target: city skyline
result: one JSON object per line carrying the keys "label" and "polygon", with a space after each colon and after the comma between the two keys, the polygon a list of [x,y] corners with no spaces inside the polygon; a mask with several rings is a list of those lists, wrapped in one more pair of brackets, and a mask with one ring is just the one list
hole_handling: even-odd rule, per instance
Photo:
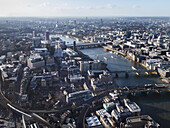
{"label": "city skyline", "polygon": [[166,0],[161,1],[159,0],[148,0],[150,1],[143,0],[139,1],[131,0],[127,1],[123,0],[99,0],[101,1],[93,0],[94,1],[86,0],[68,0],[70,1],[66,0],[61,1],[57,0],[35,0],[37,1],[29,0],[5,0],[7,1],[0,0],[0,17],[23,17],[21,16],[28,17],[64,17],[69,16],[74,17],[97,16],[95,17],[106,16],[140,16],[138,17],[145,16],[170,16],[170,10],[168,5],[170,5],[170,1]]}
{"label": "city skyline", "polygon": [[[115,5],[108,0],[102,1],[93,0],[92,2],[83,0],[71,0],[67,3],[51,0],[48,2],[44,0],[31,1],[25,0],[11,0],[12,4],[8,1],[0,5],[0,13],[7,17],[0,17],[0,120],[0,127],[21,128],[83,128],[87,127],[92,128],[152,128],[167,128],[170,124],[170,40],[170,17],[159,16],[154,10],[159,1],[152,4],[155,7],[150,11],[155,13],[155,16],[117,16],[107,17],[116,9],[121,9],[126,6],[123,11],[130,10],[144,9],[145,2],[151,7],[151,2],[146,2],[146,0],[142,0],[143,4],[130,0],[126,2],[122,0],[118,1]],[[133,14],[141,14],[135,10]],[[125,14],[132,14],[130,11]],[[13,10],[12,14],[9,12]]]}

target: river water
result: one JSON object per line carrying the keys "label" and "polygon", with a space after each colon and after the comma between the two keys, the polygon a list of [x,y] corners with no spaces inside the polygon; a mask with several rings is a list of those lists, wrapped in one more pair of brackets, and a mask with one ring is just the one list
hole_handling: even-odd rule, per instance
{"label": "river water", "polygon": [[157,122],[161,125],[161,128],[170,128],[170,94],[164,93],[166,94],[155,94],[147,96],[143,96],[135,97],[132,99],[131,100],[136,102],[140,107],[142,110],[142,114],[145,115],[149,115]]}
{"label": "river water", "polygon": [[[87,49],[79,50],[82,52],[87,55],[93,59],[98,59],[103,61],[107,64],[107,68],[112,72],[117,71],[123,71],[132,70],[132,66],[137,69],[142,69],[144,68],[137,63],[132,62],[121,56],[114,54],[116,53],[105,52],[103,48],[93,48],[91,49]],[[149,84],[162,83],[161,79],[160,78],[155,76],[153,77],[148,76],[144,76],[144,72],[143,74],[140,74],[140,77],[136,77],[136,72],[133,72],[129,73],[129,78],[125,78],[125,73],[119,73],[118,76],[120,77],[116,78],[115,77],[115,82],[120,86],[131,86],[140,85]],[[79,43],[84,43],[81,41],[77,41],[74,39],[67,37],[59,35],[52,35],[50,36],[57,37],[61,37],[59,38],[66,42],[66,46],[67,45],[73,44],[73,41],[76,41],[77,45]],[[115,73],[114,73],[111,75],[115,76]]]}
{"label": "river water", "polygon": [[[150,115],[154,120],[160,124],[162,128],[169,128],[170,126],[170,94],[162,94],[160,95],[141,96],[133,98],[132,100],[136,102],[141,108],[142,110],[142,114]],[[97,59],[102,60],[107,64],[107,68],[111,71],[121,71],[132,70],[132,66],[137,69],[142,69],[144,68],[137,63],[135,63],[130,61],[121,56],[109,52],[105,52],[103,48],[94,48],[90,49],[85,49],[81,50],[83,53],[87,55],[93,59]],[[136,77],[136,76],[135,72],[131,72],[133,73],[130,73],[128,78],[125,78],[125,74],[121,73],[117,74],[119,75],[119,77],[114,79],[117,85],[122,86],[132,86],[148,84],[162,83],[161,79],[159,77],[153,76],[155,77],[145,76],[141,74],[140,73],[140,77]],[[71,43],[76,40],[73,39],[64,37],[64,36],[63,36],[59,38],[67,42],[71,42],[67,44],[73,44]],[[79,43],[83,43],[81,42],[76,42]],[[113,76],[115,75],[113,72]]]}
{"label": "river water", "polygon": [[58,37],[62,40],[66,42],[66,45],[70,45],[73,44],[73,43],[75,40],[77,44],[82,43],[84,43],[82,41],[78,41],[75,39],[64,36],[60,35],[49,35],[52,37]]}
{"label": "river water", "polygon": [[[162,128],[169,128],[170,126],[170,94],[162,94],[158,95],[142,96],[141,96],[133,98],[132,100],[136,102],[140,107],[142,110],[142,114],[146,115],[150,115],[154,120],[160,124]],[[137,69],[142,69],[144,68],[137,63],[135,63],[130,61],[121,56],[119,56],[113,53],[107,52],[105,52],[103,48],[97,48],[93,49],[85,49],[81,50],[84,54],[88,55],[93,59],[98,59],[103,60],[106,64],[107,62],[107,68],[111,71],[121,71],[132,70],[132,66],[136,68]],[[162,83],[161,79],[157,76],[152,77],[141,75],[140,77],[136,77],[135,71],[134,73],[130,73],[129,77],[127,78],[125,78],[125,74],[119,74],[119,78],[116,78],[114,79],[118,86],[134,86],[138,85],[151,84]],[[110,57],[113,56],[112,58]],[[105,56],[105,60],[104,58]]]}
{"label": "river water", "polygon": [[[112,72],[117,71],[125,71],[132,70],[132,66],[136,69],[143,69],[143,67],[136,63],[132,62],[129,60],[119,55],[114,54],[116,53],[105,52],[103,48],[96,48],[92,49],[85,49],[81,50],[84,54],[88,55],[93,59],[98,59],[103,61],[107,64],[107,68]],[[119,77],[114,79],[117,84],[117,85],[122,86],[132,86],[148,84],[162,83],[161,79],[157,76],[145,76],[143,72],[142,74],[141,72],[140,77],[136,77],[136,72],[132,72],[130,73],[128,78],[125,77],[125,73],[118,73],[118,75]],[[113,76],[115,76],[115,73],[113,73]]]}

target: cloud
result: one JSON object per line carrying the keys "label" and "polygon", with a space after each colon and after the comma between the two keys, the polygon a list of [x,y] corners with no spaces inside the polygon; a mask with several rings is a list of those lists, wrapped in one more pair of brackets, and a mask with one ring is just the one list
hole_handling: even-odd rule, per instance
{"label": "cloud", "polygon": [[112,9],[118,6],[114,4],[108,4],[107,3],[106,8],[111,9]]}
{"label": "cloud", "polygon": [[133,5],[132,8],[136,9],[137,8],[141,8],[141,6],[139,5]]}
{"label": "cloud", "polygon": [[96,10],[105,9],[112,9],[118,6],[112,4],[108,4],[106,5],[102,5],[104,6],[98,5],[92,6],[90,5],[86,6],[82,6],[74,8],[71,9],[78,9],[76,10],[82,9],[83,10],[87,10],[92,9],[90,10],[94,10],[98,9]]}
{"label": "cloud", "polygon": [[31,4],[27,4],[26,7],[31,8],[33,6]]}
{"label": "cloud", "polygon": [[57,10],[65,10],[72,9],[71,5],[70,5],[67,3],[59,3],[61,4],[58,3],[56,4],[54,4],[54,8]]}
{"label": "cloud", "polygon": [[44,2],[40,4],[40,7],[46,7],[50,5],[50,3],[48,2]]}

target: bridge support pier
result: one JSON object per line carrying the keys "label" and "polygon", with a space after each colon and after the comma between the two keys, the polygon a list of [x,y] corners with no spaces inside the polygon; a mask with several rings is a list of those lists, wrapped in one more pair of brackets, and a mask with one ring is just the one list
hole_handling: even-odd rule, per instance
{"label": "bridge support pier", "polygon": [[116,73],[115,77],[118,78],[118,73]]}
{"label": "bridge support pier", "polygon": [[128,78],[129,76],[128,72],[125,72],[125,77]]}

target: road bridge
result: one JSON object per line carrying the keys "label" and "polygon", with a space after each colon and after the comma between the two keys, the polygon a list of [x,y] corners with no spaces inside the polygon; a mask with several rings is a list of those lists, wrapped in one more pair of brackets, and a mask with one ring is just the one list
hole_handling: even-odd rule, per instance
{"label": "road bridge", "polygon": [[[78,43],[77,45],[76,43],[76,48],[78,49],[82,49],[95,48],[102,47],[106,44],[104,43]],[[67,45],[67,47],[73,48],[73,44],[69,44],[71,45]]]}
{"label": "road bridge", "polygon": [[155,93],[159,94],[163,92],[170,92],[170,84],[147,84],[143,86],[134,86],[121,88],[118,90],[121,90],[121,94],[122,93],[126,95],[130,95],[129,94],[134,96],[139,94],[143,94],[141,93],[146,94]]}
{"label": "road bridge", "polygon": [[104,49],[115,52],[125,57],[126,55],[126,54],[120,51],[118,51],[114,49],[107,46],[103,46]]}
{"label": "road bridge", "polygon": [[130,72],[131,73],[135,73],[137,77],[138,76],[144,75],[147,76],[151,74],[157,74],[157,71],[153,70],[139,69],[135,70],[131,70],[121,71],[110,71],[111,74],[115,74],[116,77],[120,77],[118,76],[123,73],[124,75],[125,73],[125,77],[129,77]]}
{"label": "road bridge", "polygon": [[133,70],[119,71],[108,71],[111,73],[124,73],[128,72],[126,73],[135,72],[140,72],[138,73],[143,72],[149,72],[147,73],[152,72],[158,72],[156,70],[152,70],[142,69],[136,69],[138,70]]}

